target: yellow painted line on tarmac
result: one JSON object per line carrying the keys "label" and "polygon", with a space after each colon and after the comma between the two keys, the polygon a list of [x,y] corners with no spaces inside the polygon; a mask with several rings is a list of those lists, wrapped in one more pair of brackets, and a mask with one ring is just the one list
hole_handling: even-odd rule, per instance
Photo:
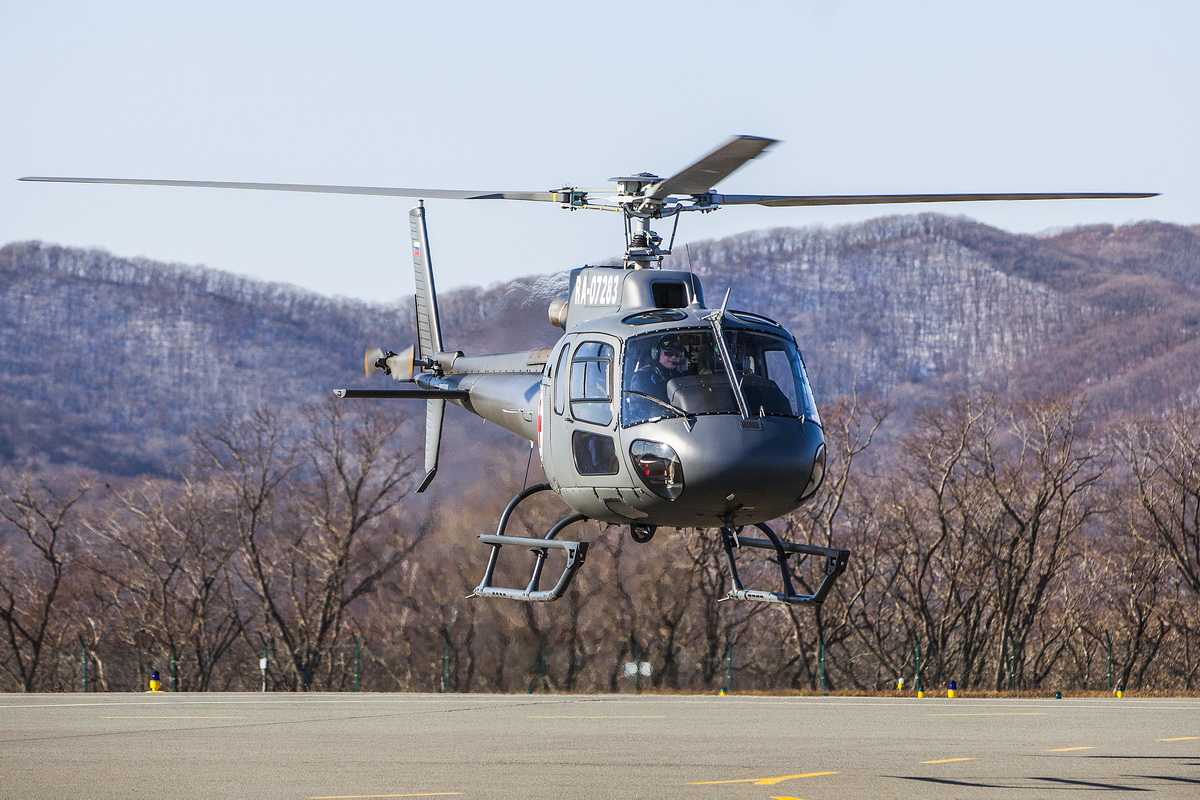
{"label": "yellow painted line on tarmac", "polygon": [[316,796],[316,798],[308,798],[308,800],[359,800],[362,798],[441,798],[453,794],[457,795],[463,792],[423,792],[420,794],[325,794]]}
{"label": "yellow painted line on tarmac", "polygon": [[971,761],[976,759],[972,757],[961,757],[959,758],[952,758],[919,762],[923,764],[937,764],[957,762]]}
{"label": "yellow painted line on tarmac", "polygon": [[1065,752],[1096,749],[1095,747],[1089,746],[1075,746],[1077,747],[1058,748],[1045,750],[1045,752]]}
{"label": "yellow painted line on tarmac", "polygon": [[996,716],[1023,716],[1048,715],[1049,712],[989,712],[987,713],[933,713],[929,716],[943,716],[950,717],[973,716],[989,717]]}
{"label": "yellow painted line on tarmac", "polygon": [[811,777],[841,774],[838,772],[816,772],[802,774],[783,776],[771,778],[727,780],[715,781],[693,782],[686,785],[709,785],[742,783],[750,783],[756,785],[774,785],[787,780]]}
{"label": "yellow painted line on tarmac", "polygon": [[1156,741],[1165,742],[1180,741],[1193,740],[1200,739],[1200,736],[1190,736],[1186,737],[1182,737],[1170,738],[1159,739]]}
{"label": "yellow painted line on tarmac", "polygon": [[667,717],[664,715],[532,715],[527,717],[529,719],[662,719]]}
{"label": "yellow painted line on tarmac", "polygon": [[176,715],[172,716],[160,715],[131,715],[129,716],[102,716],[98,718],[103,719],[113,720],[122,719],[148,719],[171,720],[185,719],[188,720],[213,719],[244,719],[244,716],[190,716]]}

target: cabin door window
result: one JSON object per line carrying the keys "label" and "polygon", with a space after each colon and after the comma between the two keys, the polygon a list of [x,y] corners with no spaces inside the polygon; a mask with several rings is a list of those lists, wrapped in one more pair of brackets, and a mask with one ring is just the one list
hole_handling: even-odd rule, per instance
{"label": "cabin door window", "polygon": [[571,366],[570,397],[571,413],[575,420],[603,426],[611,425],[613,419],[612,398],[612,369],[614,358],[614,349],[611,345],[599,342],[583,342],[575,348]]}

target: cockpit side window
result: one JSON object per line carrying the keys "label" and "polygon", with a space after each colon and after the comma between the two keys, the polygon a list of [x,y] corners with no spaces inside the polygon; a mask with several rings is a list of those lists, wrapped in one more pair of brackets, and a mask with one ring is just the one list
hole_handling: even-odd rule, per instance
{"label": "cockpit side window", "polygon": [[796,381],[793,374],[792,365],[787,352],[781,349],[765,349],[762,354],[763,358],[762,377],[768,378],[774,382],[787,402],[789,415],[797,415]]}
{"label": "cockpit side window", "polygon": [[730,330],[727,335],[733,360],[741,376],[741,383],[751,415],[760,416],[796,416],[819,423],[819,418],[800,354],[792,342],[756,331]]}
{"label": "cockpit side window", "polygon": [[565,411],[567,393],[567,369],[570,346],[564,344],[555,367],[553,379],[554,387],[554,394],[553,409],[555,414],[561,415]]}
{"label": "cockpit side window", "polygon": [[602,425],[609,425],[613,420],[612,400],[612,367],[614,359],[614,350],[611,345],[598,342],[584,342],[576,347],[571,368],[571,413],[576,420]]}

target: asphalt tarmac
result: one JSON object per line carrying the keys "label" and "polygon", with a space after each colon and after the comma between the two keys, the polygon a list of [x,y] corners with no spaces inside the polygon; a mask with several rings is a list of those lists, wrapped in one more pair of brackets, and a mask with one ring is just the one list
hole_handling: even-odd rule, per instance
{"label": "asphalt tarmac", "polygon": [[1076,798],[1136,792],[1163,798],[1200,798],[1200,699],[1046,699],[1032,700],[811,698],[660,696],[337,694],[78,694],[70,695],[0,695],[0,798],[280,798],[284,800],[421,797],[566,799],[623,798],[738,800],[865,798]]}

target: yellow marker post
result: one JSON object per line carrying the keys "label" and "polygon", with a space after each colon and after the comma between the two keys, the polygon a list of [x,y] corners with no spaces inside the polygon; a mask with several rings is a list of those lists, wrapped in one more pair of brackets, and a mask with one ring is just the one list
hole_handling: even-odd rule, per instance
{"label": "yellow marker post", "polygon": [[157,671],[153,671],[149,683],[150,689],[145,693],[162,693],[161,686],[160,673]]}
{"label": "yellow marker post", "polygon": [[948,685],[948,689],[947,696],[950,699],[954,699],[958,697],[958,689],[956,681],[950,681]]}

